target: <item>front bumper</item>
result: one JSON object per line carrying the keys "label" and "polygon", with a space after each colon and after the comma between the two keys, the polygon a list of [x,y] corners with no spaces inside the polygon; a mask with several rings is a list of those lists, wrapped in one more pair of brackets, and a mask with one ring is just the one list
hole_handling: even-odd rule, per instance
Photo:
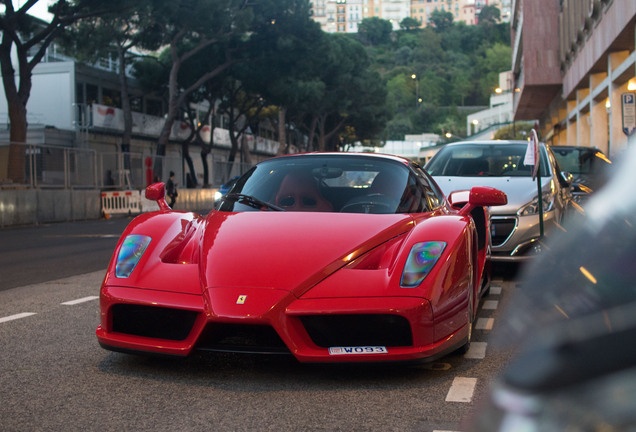
{"label": "front bumper", "polygon": [[[239,315],[243,305],[237,304],[236,289],[214,288],[220,290],[226,290],[233,303],[222,306],[209,304],[209,297],[205,295],[190,295],[116,286],[104,286],[101,298],[102,321],[96,332],[99,343],[104,348],[116,351],[178,356],[187,356],[197,350],[224,352],[242,352],[266,354],[292,354],[301,362],[336,362],[433,360],[451,352],[464,343],[468,331],[464,328],[439,340],[436,339],[431,306],[427,300],[414,297],[331,299],[297,299],[287,292],[280,290],[244,290],[249,301],[256,302],[261,292],[273,306],[268,308],[256,307],[262,312]],[[334,348],[350,348],[334,355]],[[172,329],[175,325],[180,327],[179,332]]]}
{"label": "front bumper", "polygon": [[[521,262],[529,260],[540,253],[544,247],[543,240],[541,235],[539,215],[524,216],[512,215],[491,215],[491,233],[493,241],[491,260],[494,262]],[[543,221],[544,231],[544,236],[555,229],[558,225],[557,219],[555,211],[545,212]]]}

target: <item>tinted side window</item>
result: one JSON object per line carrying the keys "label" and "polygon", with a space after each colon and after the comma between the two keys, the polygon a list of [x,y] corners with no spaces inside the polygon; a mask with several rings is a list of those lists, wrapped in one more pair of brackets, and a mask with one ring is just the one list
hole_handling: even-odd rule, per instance
{"label": "tinted side window", "polygon": [[438,208],[443,205],[444,199],[444,195],[434,182],[431,181],[430,178],[420,166],[416,164],[412,164],[411,167],[414,179],[422,190],[422,198],[425,202],[423,211],[431,211]]}

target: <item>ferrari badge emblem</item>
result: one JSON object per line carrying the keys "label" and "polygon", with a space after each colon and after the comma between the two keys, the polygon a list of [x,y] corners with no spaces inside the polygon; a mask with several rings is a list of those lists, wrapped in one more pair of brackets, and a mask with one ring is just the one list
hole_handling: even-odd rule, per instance
{"label": "ferrari badge emblem", "polygon": [[236,303],[237,304],[244,304],[246,300],[247,296],[248,295],[240,295],[237,300]]}

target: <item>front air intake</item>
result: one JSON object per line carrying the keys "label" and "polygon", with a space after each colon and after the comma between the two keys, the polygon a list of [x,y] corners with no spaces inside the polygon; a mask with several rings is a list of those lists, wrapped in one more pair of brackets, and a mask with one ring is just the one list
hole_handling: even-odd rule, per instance
{"label": "front air intake", "polygon": [[194,324],[198,313],[194,311],[150,306],[125,304],[118,304],[113,306],[111,310],[112,316],[113,332],[121,333],[138,336],[179,341],[187,338]]}
{"label": "front air intake", "polygon": [[354,314],[350,315],[316,315],[299,317],[302,323],[312,340],[317,346],[324,347],[351,346],[383,346],[387,347],[412,346],[413,342],[411,329],[409,321],[402,316],[386,314]]}

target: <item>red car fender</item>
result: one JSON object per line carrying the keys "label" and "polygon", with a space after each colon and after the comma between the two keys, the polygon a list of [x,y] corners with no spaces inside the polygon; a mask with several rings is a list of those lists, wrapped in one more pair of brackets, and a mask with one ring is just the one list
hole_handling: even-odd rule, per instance
{"label": "red car fender", "polygon": [[442,241],[446,243],[444,251],[431,271],[418,288],[401,288],[407,293],[423,297],[430,301],[435,325],[435,333],[436,341],[445,338],[455,333],[459,330],[468,330],[467,326],[469,310],[469,301],[473,301],[473,309],[476,303],[476,295],[478,287],[477,268],[479,261],[476,255],[476,246],[474,240],[474,226],[470,217],[454,215],[449,215],[425,219],[421,220],[409,235],[408,239],[404,242],[396,264],[396,271],[393,277],[398,286],[410,250],[416,243],[430,241]]}
{"label": "red car fender", "polygon": [[[164,212],[160,211],[146,214],[139,216],[132,221],[122,235],[111,259],[105,280],[103,285],[113,285],[196,294],[200,295],[202,291],[199,275],[199,270],[197,258],[199,254],[198,243],[199,227],[203,220],[197,213],[179,212]],[[124,240],[128,235],[144,235],[151,238],[149,245],[129,277],[120,279],[115,276],[117,256]]]}

